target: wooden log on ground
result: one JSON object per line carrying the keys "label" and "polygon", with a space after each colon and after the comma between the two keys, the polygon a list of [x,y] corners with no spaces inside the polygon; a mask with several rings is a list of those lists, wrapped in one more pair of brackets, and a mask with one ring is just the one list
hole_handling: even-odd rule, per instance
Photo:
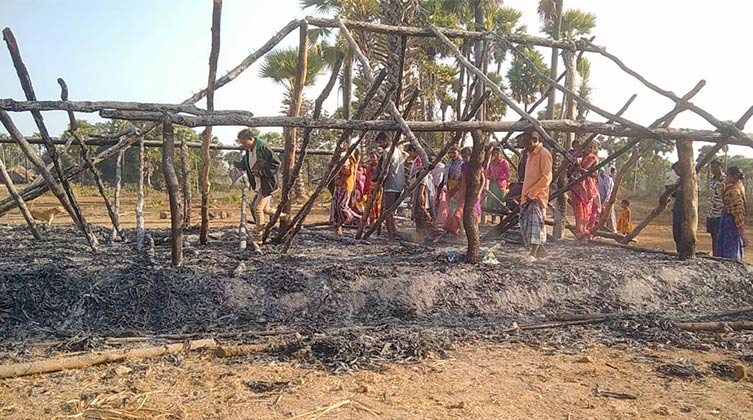
{"label": "wooden log on ground", "polygon": [[144,226],[144,165],[145,161],[144,138],[139,136],[138,167],[137,197],[135,212],[136,220],[136,247],[138,251],[141,251],[143,246],[145,233]]}
{"label": "wooden log on ground", "polygon": [[683,330],[697,332],[701,331],[712,332],[723,332],[732,330],[736,331],[745,330],[753,330],[753,321],[733,321],[729,322],[697,322],[677,323],[674,325]]}
{"label": "wooden log on ground", "polygon": [[36,240],[41,240],[42,238],[36,226],[28,208],[22,197],[21,197],[16,189],[10,176],[7,171],[3,160],[0,158],[0,178],[5,185],[10,195],[16,202],[23,217],[26,222],[30,232]]}
{"label": "wooden log on ground", "polygon": [[[208,125],[202,133],[202,147],[201,151],[202,165],[200,174],[201,200],[201,211],[200,244],[205,245],[208,241],[209,219],[209,197],[211,185],[209,178],[209,174],[211,165],[210,146],[212,135],[212,127]],[[222,0],[214,0],[213,7],[211,33],[211,47],[209,61],[209,72],[207,90],[207,111],[211,112],[214,111],[214,99],[215,83],[220,45],[220,34],[221,18]]]}
{"label": "wooden log on ground", "polygon": [[179,186],[177,176],[174,167],[174,133],[172,124],[168,121],[163,122],[163,137],[165,144],[163,151],[162,161],[166,187],[169,199],[170,212],[171,216],[171,257],[172,265],[178,267],[182,265],[183,254],[182,225],[183,220],[181,212],[179,197]]}
{"label": "wooden log on ground", "polygon": [[5,365],[0,365],[0,378],[11,378],[43,373],[49,373],[72,369],[79,369],[107,363],[156,357],[168,354],[175,354],[187,351],[203,349],[212,347],[216,344],[213,339],[191,341],[187,343],[172,344],[147,348],[99,352],[72,357],[52,358],[38,361]]}
{"label": "wooden log on ground", "polygon": [[250,344],[246,345],[228,345],[218,346],[214,348],[214,354],[216,357],[225,358],[250,355],[257,352],[267,350],[274,346],[270,344]]}
{"label": "wooden log on ground", "polygon": [[[311,138],[312,129],[306,128],[304,132],[300,150],[300,158],[296,160],[295,165],[291,174],[291,181],[287,184],[283,185],[280,204],[270,219],[265,228],[262,238],[263,243],[267,241],[272,228],[277,222],[284,208],[283,203],[290,198],[289,194],[294,185],[294,181],[299,176],[301,168],[306,156],[309,152],[307,148]],[[344,56],[340,56],[333,65],[330,78],[321,93],[316,99],[312,117],[317,120],[320,117],[324,101],[328,98],[338,78],[340,69],[344,60]]]}

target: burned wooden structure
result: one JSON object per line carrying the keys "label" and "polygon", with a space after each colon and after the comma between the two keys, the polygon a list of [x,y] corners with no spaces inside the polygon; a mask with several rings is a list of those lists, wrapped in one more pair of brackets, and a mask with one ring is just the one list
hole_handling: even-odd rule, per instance
{"label": "burned wooden structure", "polygon": [[[144,237],[143,208],[143,149],[151,146],[164,148],[163,164],[169,191],[173,241],[172,262],[179,266],[182,260],[181,235],[184,224],[182,206],[173,160],[176,143],[172,135],[174,124],[192,127],[205,127],[200,144],[180,144],[181,151],[193,147],[202,147],[201,190],[201,243],[206,244],[209,221],[207,207],[210,191],[209,162],[210,139],[213,126],[280,127],[285,128],[286,146],[283,152],[282,196],[277,210],[264,231],[264,240],[290,246],[320,192],[332,181],[351,153],[371,131],[389,131],[413,144],[423,162],[438,163],[466,132],[474,134],[474,160],[488,151],[484,133],[507,132],[503,146],[514,132],[533,129],[539,132],[547,147],[561,156],[561,166],[554,172],[559,175],[572,158],[567,152],[566,133],[576,133],[592,139],[598,134],[631,138],[627,145],[582,175],[582,179],[623,154],[633,151],[629,162],[635,162],[657,142],[676,142],[683,172],[682,183],[672,187],[660,198],[658,207],[628,235],[614,237],[625,245],[664,209],[672,190],[682,189],[685,209],[697,215],[697,203],[690,199],[698,193],[694,173],[698,171],[726,144],[753,146],[753,138],[742,131],[753,110],[748,110],[736,124],[726,123],[689,101],[703,86],[703,80],[683,97],[653,84],[612,54],[588,39],[562,41],[517,34],[504,36],[492,31],[484,32],[428,27],[394,26],[341,19],[306,18],[292,20],[263,45],[223,76],[216,78],[220,39],[221,0],[213,0],[212,37],[207,87],[178,104],[141,103],[108,101],[69,101],[63,81],[61,101],[41,101],[36,98],[17,43],[11,30],[6,28],[3,34],[26,97],[25,101],[0,98],[0,120],[10,134],[12,142],[19,145],[43,177],[18,192],[0,162],[0,173],[12,196],[0,202],[0,215],[16,207],[21,209],[35,238],[39,236],[29,217],[25,202],[35,199],[48,190],[52,191],[96,251],[97,242],[69,185],[69,179],[87,170],[99,179],[95,164],[138,143],[140,152],[136,247],[141,248]],[[558,90],[570,101],[576,102],[607,120],[603,122],[562,119],[539,120],[521,108],[475,64],[470,62],[453,43],[452,38],[481,43],[496,41],[512,46],[524,44],[568,51],[573,55],[597,54],[605,57],[651,90],[675,103],[674,108],[647,127],[622,117],[633,98],[618,112],[612,113],[588,102],[560,83],[567,71],[555,79],[541,72],[535,75],[549,84],[549,90],[534,107]],[[454,121],[417,121],[410,119],[409,104],[401,110],[401,103],[416,92],[402,92],[402,56],[394,75],[370,62],[351,31],[385,34],[398,38],[403,48],[410,37],[433,37],[448,49],[465,71],[473,75],[476,95],[466,100],[465,108]],[[299,32],[300,57],[290,114],[285,116],[257,116],[246,110],[215,110],[214,92],[229,83],[297,28]],[[313,118],[300,117],[300,96],[306,72],[306,50],[309,26],[337,29],[345,39],[370,87],[358,110],[350,116],[350,89],[345,94],[346,111],[342,119],[320,118],[322,105],[331,92],[341,66],[351,69],[352,63],[337,62],[328,82],[316,101]],[[317,153],[331,155],[328,168],[314,192],[296,214],[292,214],[289,197],[305,155]],[[47,133],[42,116],[42,111],[68,111],[70,118],[69,134],[78,145],[108,146],[93,157],[83,152],[78,164],[63,169],[59,155],[66,152],[70,142],[54,139]],[[73,112],[95,112],[104,118],[151,122],[124,130],[107,139],[85,139],[78,134]],[[495,95],[519,116],[518,121],[486,121],[480,111],[489,95]],[[321,151],[307,150],[312,129],[343,130],[335,150]],[[684,111],[694,112],[715,127],[716,131],[669,128],[675,116]],[[38,139],[26,138],[15,127],[9,112],[31,112],[42,136]],[[453,136],[430,158],[416,132],[450,132]],[[714,147],[695,164],[691,144],[695,141],[715,143]],[[689,256],[695,253],[695,227],[688,224],[683,235]],[[29,144],[43,143],[52,159],[52,172]],[[469,234],[469,259],[473,261],[478,252],[478,231]],[[143,134],[162,127],[164,143],[144,141]],[[576,182],[553,184],[552,198],[563,196]],[[116,234],[121,235],[117,215],[101,187]],[[400,197],[407,197],[433,166],[427,166]],[[615,191],[606,208],[611,208],[625,172],[623,167],[615,181]],[[360,225],[356,237],[367,237],[375,231]],[[284,212],[287,216],[274,236],[271,229]],[[507,218],[489,237],[499,233],[511,224]],[[304,129],[302,145],[295,145],[297,129]],[[206,110],[193,105],[205,96],[207,100]],[[397,207],[385,208],[379,223]],[[246,248],[246,234],[244,230],[241,247]],[[350,142],[354,132],[359,134],[357,142]],[[605,223],[601,219],[594,230]]]}

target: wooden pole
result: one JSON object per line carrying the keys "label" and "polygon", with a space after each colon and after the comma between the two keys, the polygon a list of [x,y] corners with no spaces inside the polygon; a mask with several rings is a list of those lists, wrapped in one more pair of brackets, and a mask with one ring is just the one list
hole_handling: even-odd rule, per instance
{"label": "wooden pole", "polygon": [[114,188],[114,212],[115,220],[111,236],[113,240],[117,237],[118,231],[119,229],[115,227],[119,225],[120,205],[120,199],[122,180],[122,169],[123,165],[124,151],[120,151],[117,156],[116,163],[115,190]]}
{"label": "wooden pole", "polygon": [[246,249],[247,247],[249,237],[248,233],[247,224],[247,198],[248,184],[245,172],[241,177],[241,203],[240,212],[239,239],[239,249],[242,251]]}
{"label": "wooden pole", "polygon": [[[321,93],[316,100],[312,117],[317,120],[320,117],[324,101],[328,98],[338,78],[340,68],[344,62],[341,56],[333,66],[330,78]],[[289,193],[293,186],[293,182],[283,185],[281,197],[281,201],[265,228],[262,238],[262,243],[266,243],[272,228],[277,222],[285,206],[285,201],[290,199]],[[300,173],[301,168],[307,153],[307,148],[311,138],[312,129],[306,128],[304,132],[300,150],[301,156],[296,161],[291,176],[291,180],[297,179]]]}
{"label": "wooden pole", "polygon": [[[416,150],[422,161],[428,162],[429,160],[425,150],[415,136],[396,106],[394,101],[390,100],[387,103],[387,109],[391,116],[399,125],[401,130],[411,144]],[[361,64],[361,71],[368,81],[373,84],[375,80],[370,62],[363,53],[358,45],[353,38],[351,33],[343,23],[339,17],[335,17],[341,32],[345,38]]]}
{"label": "wooden pole", "polygon": [[26,204],[16,189],[10,176],[7,171],[3,160],[0,158],[0,176],[8,191],[11,196],[16,202],[22,215],[24,218],[30,231],[36,240],[41,240],[42,238],[34,223],[34,221]]}
{"label": "wooden pole", "polygon": [[[202,164],[200,175],[201,207],[201,223],[199,239],[201,245],[206,245],[208,241],[209,219],[208,211],[209,203],[209,197],[211,185],[209,178],[209,174],[211,166],[210,144],[212,137],[212,127],[207,125],[202,134],[202,148],[201,152]],[[220,46],[220,36],[221,18],[222,0],[214,0],[213,7],[211,33],[211,47],[209,59],[209,71],[207,89],[207,111],[210,112],[214,111],[214,98],[215,84]]]}
{"label": "wooden pole", "polygon": [[[292,117],[296,117],[300,116],[303,91],[306,81],[306,75],[308,67],[308,25],[305,19],[300,22],[299,31],[299,43],[295,82],[293,90],[289,109],[288,116]],[[285,150],[282,163],[282,181],[283,185],[293,184],[295,180],[292,176],[296,162],[297,136],[297,127],[289,127],[284,130],[285,140]],[[290,199],[290,189],[287,189],[287,196],[281,197],[281,205],[284,201],[283,211],[286,215],[285,219],[286,223],[289,219],[292,207]]]}
{"label": "wooden pole", "polygon": [[698,187],[693,154],[692,141],[686,140],[681,140],[676,142],[676,147],[678,155],[678,163],[680,175],[680,205],[682,209],[682,220],[679,226],[680,230],[678,240],[678,251],[680,258],[685,259],[694,257],[696,250],[696,238],[698,219]]}
{"label": "wooden pole", "polygon": [[[464,133],[459,131],[446,143],[436,156],[430,165],[425,166],[417,176],[415,181],[406,188],[391,207],[384,209],[377,220],[362,237],[367,240],[385,220],[388,215],[394,212],[405,199],[420,185],[422,180],[431,172],[431,169],[439,163],[452,147],[456,145]],[[468,109],[462,119],[467,120],[472,118],[486,99],[490,96],[491,91],[487,90],[478,101]],[[360,238],[357,234],[356,238]]]}
{"label": "wooden pole", "polygon": [[590,46],[596,48],[596,52],[608,58],[614,62],[624,71],[638,80],[648,88],[670,99],[676,103],[682,105],[703,118],[723,133],[736,138],[746,145],[753,147],[753,139],[749,136],[741,131],[736,125],[722,122],[706,111],[699,107],[682,99],[672,92],[660,88],[650,82],[638,73],[625,65],[622,61],[612,54],[608,53],[604,47],[596,47],[590,41],[586,41]]}
{"label": "wooden pole", "polygon": [[[45,142],[45,146],[61,183],[64,194],[57,198],[64,200],[60,202],[69,213],[72,219],[84,233],[92,250],[96,252],[98,247],[98,242],[82,213],[62,168],[62,164],[56,148],[51,142],[50,138],[40,111],[31,111],[33,118],[42,138]],[[31,101],[35,101],[36,97],[30,76],[26,67],[22,60],[19,47],[15,38],[12,32],[8,27],[3,30],[3,36],[9,51],[21,85],[27,99]],[[56,182],[50,178],[49,182]]]}
{"label": "wooden pole", "polygon": [[179,185],[174,166],[174,133],[172,124],[167,119],[163,124],[163,133],[164,145],[162,157],[162,161],[166,187],[169,199],[171,219],[171,251],[172,265],[178,267],[182,265],[183,254],[182,247],[183,243],[182,236],[182,226],[183,218],[181,212],[179,196]]}
{"label": "wooden pole", "polygon": [[187,351],[212,347],[216,344],[213,339],[193,340],[186,343],[171,344],[145,348],[122,350],[114,350],[103,352],[98,352],[77,356],[52,358],[38,361],[4,365],[0,365],[0,378],[9,378],[74,369],[84,368],[106,363],[116,362],[126,360],[134,360],[161,356],[167,354],[175,354]]}
{"label": "wooden pole", "polygon": [[[604,226],[616,202],[618,192],[622,182],[631,167],[637,164],[638,159],[650,150],[656,143],[656,139],[647,139],[641,147],[633,153],[627,162],[619,169],[614,181],[614,185],[611,196],[607,202],[598,221],[591,230],[592,235],[595,233]],[[674,118],[686,109],[680,105],[676,104],[672,110],[652,123],[649,128],[663,127],[668,128]],[[705,85],[705,80],[700,80],[687,94],[683,96],[683,100],[688,101],[697,94]]]}
{"label": "wooden pole", "polygon": [[138,170],[137,193],[137,198],[135,211],[136,221],[136,246],[137,250],[141,251],[143,246],[145,233],[144,228],[144,213],[143,209],[144,205],[144,163],[145,157],[144,140],[143,136],[138,139],[139,144],[138,159]]}
{"label": "wooden pole", "polygon": [[[326,174],[322,179],[317,187],[307,201],[287,226],[281,227],[279,234],[275,239],[276,244],[282,242],[290,232],[290,229],[298,225],[301,225],[306,216],[314,204],[319,195],[328,185],[334,177],[336,173],[341,168],[337,166],[340,156],[333,154],[330,159]],[[356,118],[361,118],[366,111],[366,107],[371,102],[388,73],[383,69],[372,84],[363,101],[356,113]],[[353,130],[345,130],[341,135],[337,145],[335,146],[335,150],[341,150],[344,143],[350,139]]]}
{"label": "wooden pole", "polygon": [[181,164],[182,186],[182,203],[183,219],[182,221],[184,229],[189,229],[191,222],[191,206],[192,198],[191,183],[190,160],[190,156],[188,150],[187,143],[185,141],[180,148]]}
{"label": "wooden pole", "polygon": [[[69,118],[69,127],[68,131],[72,139],[74,139],[79,147],[81,160],[88,169],[93,178],[98,189],[98,191],[104,202],[113,227],[113,237],[117,234],[124,242],[126,239],[125,235],[121,230],[118,221],[117,212],[113,208],[108,197],[104,184],[101,179],[99,172],[96,168],[90,161],[88,150],[84,142],[78,134],[76,129],[78,128],[74,112],[69,110],[67,113]],[[63,78],[58,78],[57,81],[61,88],[61,100],[65,103],[68,99],[68,95],[69,91],[66,83]]]}

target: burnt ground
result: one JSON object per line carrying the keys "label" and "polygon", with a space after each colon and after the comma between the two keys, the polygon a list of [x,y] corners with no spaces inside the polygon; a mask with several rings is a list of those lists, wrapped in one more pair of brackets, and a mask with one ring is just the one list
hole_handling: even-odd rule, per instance
{"label": "burnt ground", "polygon": [[[273,335],[280,345],[259,358],[293,358],[334,371],[381,368],[386,361],[407,362],[450,350],[457,343],[477,340],[521,342],[536,346],[577,347],[597,343],[626,348],[669,347],[700,349],[716,347],[734,351],[745,359],[753,356],[752,335],[737,332],[734,339],[720,340],[718,334],[684,332],[674,326],[674,321],[744,319],[750,312],[730,316],[722,313],[753,306],[753,266],[703,258],[683,262],[668,254],[640,252],[602,245],[578,246],[567,240],[549,247],[549,257],[531,264],[522,263],[523,247],[503,243],[493,249],[499,265],[470,265],[448,260],[449,251],[463,252],[462,245],[443,244],[431,247],[408,242],[389,243],[380,239],[354,241],[311,230],[302,232],[287,255],[271,244],[260,252],[238,250],[235,229],[216,229],[209,247],[200,247],[194,231],[186,235],[185,266],[177,269],[169,266],[170,249],[165,229],[149,231],[157,243],[154,257],[134,251],[132,244],[103,241],[100,254],[93,254],[73,227],[50,227],[45,242],[34,243],[22,227],[0,225],[0,345],[18,355],[34,343],[56,340],[55,350],[75,351],[105,346],[104,337],[180,334],[212,335],[239,342],[259,342]],[[511,326],[582,317],[591,314],[609,314],[598,322],[524,332]],[[106,229],[98,229],[99,237],[110,236]]]}

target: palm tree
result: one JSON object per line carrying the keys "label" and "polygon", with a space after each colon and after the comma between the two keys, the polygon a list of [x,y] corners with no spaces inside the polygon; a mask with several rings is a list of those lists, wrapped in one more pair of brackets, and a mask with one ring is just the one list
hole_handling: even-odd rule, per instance
{"label": "palm tree", "polygon": [[544,57],[540,52],[529,46],[521,46],[517,48],[522,57],[516,55],[511,64],[508,70],[507,75],[512,98],[524,105],[524,109],[528,112],[528,106],[537,100],[538,96],[544,93],[548,86],[548,82],[537,76],[538,72],[546,74],[550,72],[544,61]]}
{"label": "palm tree", "polygon": [[[295,82],[297,63],[298,65],[298,47],[291,47],[274,51],[266,55],[264,60],[261,65],[259,72],[260,77],[269,78],[283,85],[285,89],[285,98],[283,102],[285,113],[289,108]],[[313,84],[317,76],[321,74],[325,67],[324,61],[321,55],[319,46],[309,49],[308,53],[305,86],[309,86]]]}

